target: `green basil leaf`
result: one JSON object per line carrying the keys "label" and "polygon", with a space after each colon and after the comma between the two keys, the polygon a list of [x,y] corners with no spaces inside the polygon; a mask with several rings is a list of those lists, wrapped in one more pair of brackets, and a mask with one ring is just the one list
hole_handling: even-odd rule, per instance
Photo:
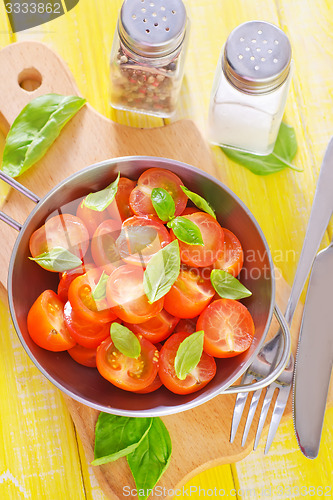
{"label": "green basil leaf", "polygon": [[77,113],[86,102],[83,98],[75,96],[64,96],[56,94],[48,94],[36,98],[27,104],[15,120],[7,136],[6,140],[1,169],[8,175],[12,177],[16,177],[20,175],[41,159],[52,144],[68,121]]}
{"label": "green basil leaf", "polygon": [[211,273],[210,279],[213,286],[216,292],[223,298],[237,300],[251,296],[252,292],[248,290],[245,286],[240,283],[239,280],[226,271],[219,269],[214,269]]}
{"label": "green basil leaf", "polygon": [[157,483],[169,465],[172,451],[172,446],[169,432],[160,418],[155,417],[148,432],[136,448],[126,457],[135,482],[139,500],[146,500]]}
{"label": "green basil leaf", "polygon": [[125,456],[133,451],[145,437],[151,427],[153,420],[152,418],[141,418],[117,416],[102,412],[100,412],[95,429],[95,435],[94,458],[92,465],[100,465],[117,460],[119,458]]}
{"label": "green basil leaf", "polygon": [[279,131],[273,152],[269,155],[261,156],[239,151],[229,148],[221,147],[226,156],[237,163],[247,168],[257,175],[268,175],[282,170],[288,168],[298,171],[303,171],[291,163],[295,156],[297,151],[297,143],[295,131],[292,127],[282,122]]}
{"label": "green basil leaf", "polygon": [[106,295],[106,285],[109,277],[104,270],[95,288],[92,292],[92,296],[95,301],[102,300]]}
{"label": "green basil leaf", "polygon": [[215,213],[213,209],[207,201],[202,197],[196,193],[193,192],[184,186],[180,186],[183,191],[192,202],[201,210],[209,214],[215,218],[216,220],[216,217]]}
{"label": "green basil leaf", "polygon": [[194,370],[200,361],[202,354],[203,350],[204,336],[204,331],[197,331],[192,334],[186,338],[181,343],[178,348],[174,363],[175,371],[177,377],[181,380],[185,380],[188,374],[193,370]]}
{"label": "green basil leaf", "polygon": [[112,340],[116,348],[124,355],[131,358],[138,358],[141,352],[141,346],[139,341],[135,334],[130,330],[126,327],[117,323],[112,323],[111,325],[110,332]]}
{"label": "green basil leaf", "polygon": [[148,298],[149,303],[155,302],[168,293],[178,276],[180,271],[180,258],[179,245],[177,240],[174,240],[151,257],[144,273],[143,284],[145,293]]}
{"label": "green basil leaf", "polygon": [[113,182],[106,188],[100,191],[93,193],[91,193],[84,198],[82,204],[88,208],[95,211],[103,211],[111,204],[115,197],[117,192],[120,175],[119,171],[116,180]]}
{"label": "green basil leaf", "polygon": [[172,229],[176,237],[183,242],[192,245],[199,245],[203,246],[204,245],[201,233],[199,228],[193,221],[181,216],[179,216],[174,219],[168,223],[168,227]]}
{"label": "green basil leaf", "polygon": [[75,268],[82,265],[82,261],[75,255],[68,250],[62,247],[55,247],[48,252],[43,253],[34,258],[29,256],[29,259],[34,261],[42,267],[50,271],[61,272],[67,271]]}
{"label": "green basil leaf", "polygon": [[166,222],[170,220],[174,217],[175,213],[175,205],[174,201],[172,197],[165,189],[161,188],[153,188],[151,195],[151,200],[158,217],[164,222]]}

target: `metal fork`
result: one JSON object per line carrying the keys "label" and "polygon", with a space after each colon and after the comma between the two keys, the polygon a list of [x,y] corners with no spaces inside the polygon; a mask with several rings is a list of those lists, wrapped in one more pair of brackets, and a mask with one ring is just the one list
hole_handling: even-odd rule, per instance
{"label": "metal fork", "polygon": [[[298,302],[314,259],[332,214],[333,159],[333,136],[327,147],[319,175],[311,212],[305,237],[293,285],[286,309],[285,317],[286,323],[290,326]],[[254,450],[257,447],[272,399],[275,389],[279,390],[272,417],[265,449],[265,455],[268,451],[275,435],[287,402],[292,384],[294,365],[294,359],[292,354],[288,365],[275,381],[266,388],[266,394],[264,399],[254,444]],[[270,371],[280,357],[280,350],[281,330],[279,330],[275,337],[263,346],[257,357],[244,374],[241,383],[249,383],[263,379],[268,370]],[[246,403],[248,393],[239,393],[236,399],[231,429],[230,443],[234,440]],[[241,444],[245,444],[260,397],[262,390],[257,390],[253,394]]]}

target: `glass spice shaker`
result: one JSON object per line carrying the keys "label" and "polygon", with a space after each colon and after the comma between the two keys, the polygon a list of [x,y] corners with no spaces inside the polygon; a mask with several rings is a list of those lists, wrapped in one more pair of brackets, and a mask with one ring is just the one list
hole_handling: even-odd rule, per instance
{"label": "glass spice shaker", "polygon": [[220,63],[217,68],[211,95],[209,115],[209,138],[211,143],[261,155],[270,154],[273,150],[283,115],[292,73],[291,47],[288,39],[283,31],[271,23],[259,21],[251,21],[240,25],[231,32],[222,51]]}
{"label": "glass spice shaker", "polygon": [[110,69],[111,91],[110,101],[112,106],[117,109],[128,110],[161,117],[170,117],[175,110],[183,76],[185,57],[189,28],[185,7],[182,0],[125,0],[122,6],[114,39],[111,54]]}

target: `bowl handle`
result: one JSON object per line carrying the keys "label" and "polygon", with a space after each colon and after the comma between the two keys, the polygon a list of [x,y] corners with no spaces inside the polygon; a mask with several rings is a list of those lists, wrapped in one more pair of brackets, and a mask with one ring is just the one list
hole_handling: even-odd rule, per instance
{"label": "bowl handle", "polygon": [[282,353],[279,362],[271,372],[264,378],[254,383],[239,385],[232,385],[220,393],[225,394],[244,393],[262,389],[266,387],[276,380],[285,368],[289,360],[291,351],[291,337],[288,325],[283,315],[276,304],[274,308],[274,313],[280,326],[280,332],[277,333],[280,337],[280,341],[279,352]]}
{"label": "bowl handle", "polygon": [[[0,170],[0,179],[7,183],[7,184],[21,193],[27,197],[34,202],[37,203],[40,201],[40,198],[27,188],[25,187],[14,179],[6,174]],[[13,219],[13,218],[1,211],[0,212],[0,220],[6,223],[18,231],[21,231],[22,225]]]}

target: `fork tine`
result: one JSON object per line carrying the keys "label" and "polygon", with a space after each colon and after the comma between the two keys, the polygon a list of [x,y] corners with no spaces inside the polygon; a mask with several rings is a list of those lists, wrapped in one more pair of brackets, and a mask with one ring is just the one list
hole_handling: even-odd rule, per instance
{"label": "fork tine", "polygon": [[[249,393],[239,393],[237,396],[234,409],[232,422],[231,426],[230,443],[233,443],[236,434],[239,426],[247,399]],[[246,372],[242,378],[241,383],[248,384],[253,380],[253,376],[250,373]]]}
{"label": "fork tine", "polygon": [[267,387],[266,393],[261,412],[259,420],[259,422],[255,439],[253,450],[256,450],[257,446],[258,446],[261,435],[267,415],[276,386],[274,383]]}
{"label": "fork tine", "polygon": [[243,434],[242,442],[242,446],[244,446],[246,442],[251,425],[257,408],[260,397],[262,390],[258,390],[253,393],[247,419],[246,422]]}
{"label": "fork tine", "polygon": [[267,454],[269,450],[274,438],[286,406],[291,388],[291,384],[290,386],[284,386],[280,388],[279,393],[276,400],[270,425],[268,434],[264,453]]}

